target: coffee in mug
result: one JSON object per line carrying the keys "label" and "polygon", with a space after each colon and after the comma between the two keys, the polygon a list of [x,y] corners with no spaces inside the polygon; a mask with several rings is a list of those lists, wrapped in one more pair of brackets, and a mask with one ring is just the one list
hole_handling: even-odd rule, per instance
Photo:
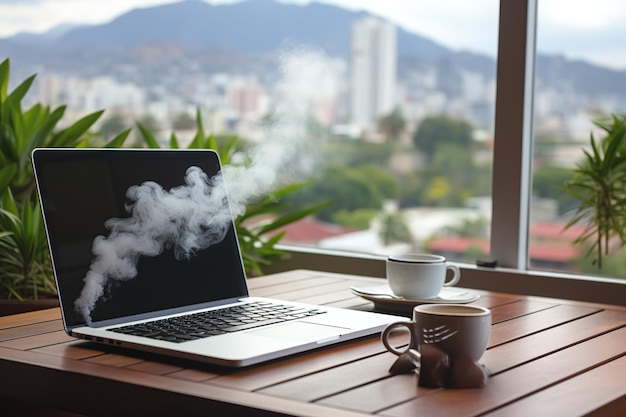
{"label": "coffee in mug", "polygon": [[[489,309],[478,306],[454,304],[425,304],[414,307],[413,320],[393,323],[387,326],[381,335],[382,342],[389,351],[403,358],[410,356],[413,363],[417,365],[418,381],[420,385],[431,387],[473,388],[485,386],[488,378],[488,373],[485,367],[477,363],[485,351],[489,340],[491,325],[491,313]],[[402,350],[390,344],[389,337],[391,331],[405,327],[411,334],[410,344]]]}
{"label": "coffee in mug", "polygon": [[[390,255],[386,261],[386,274],[388,283],[391,290],[395,295],[408,299],[415,300],[423,300],[436,298],[444,286],[452,286],[458,283],[460,278],[460,271],[458,267],[447,262],[445,257],[437,255],[427,254],[404,254],[400,255]],[[450,280],[446,281],[448,270],[453,274]]]}

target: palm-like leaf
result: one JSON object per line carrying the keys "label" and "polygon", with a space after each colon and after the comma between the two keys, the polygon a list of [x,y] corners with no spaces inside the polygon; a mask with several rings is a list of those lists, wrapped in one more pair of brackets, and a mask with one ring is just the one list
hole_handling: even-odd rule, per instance
{"label": "palm-like leaf", "polygon": [[[12,91],[8,91],[10,64],[8,58],[0,64],[0,292],[5,291],[13,298],[36,298],[43,293],[55,293],[55,288],[51,271],[42,218],[35,194],[31,158],[32,150],[38,147],[73,147],[86,145],[85,135],[102,114],[102,111],[91,113],[58,132],[56,128],[65,113],[65,105],[54,108],[36,104],[27,109],[22,109],[22,101],[32,85],[35,75],[29,77],[23,81]],[[121,146],[129,132],[123,132],[109,144]]]}
{"label": "palm-like leaf", "polygon": [[602,121],[595,121],[596,125],[606,132],[606,136],[598,143],[593,134],[590,135],[590,151],[584,151],[584,158],[574,171],[574,178],[565,185],[565,190],[580,202],[572,217],[565,227],[568,228],[576,224],[584,224],[585,228],[579,237],[575,241],[576,245],[591,242],[587,256],[595,252],[597,264],[601,269],[603,256],[609,253],[611,239],[615,238],[619,239],[622,245],[626,244],[626,117],[619,117],[614,115],[610,122]]}

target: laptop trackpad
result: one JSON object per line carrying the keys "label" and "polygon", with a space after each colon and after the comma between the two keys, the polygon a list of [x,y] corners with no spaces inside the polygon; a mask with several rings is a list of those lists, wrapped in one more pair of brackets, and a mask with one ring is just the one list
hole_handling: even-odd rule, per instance
{"label": "laptop trackpad", "polygon": [[270,327],[253,330],[247,333],[253,335],[291,341],[300,341],[304,340],[311,341],[324,341],[336,339],[348,329],[340,327],[319,324],[306,322],[290,322]]}

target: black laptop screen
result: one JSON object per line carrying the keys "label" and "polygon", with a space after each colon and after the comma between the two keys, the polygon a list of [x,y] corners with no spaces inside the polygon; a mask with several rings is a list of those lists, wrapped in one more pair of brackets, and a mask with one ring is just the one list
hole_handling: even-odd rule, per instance
{"label": "black laptop screen", "polygon": [[247,295],[246,281],[236,236],[222,181],[219,160],[215,152],[207,150],[85,149],[40,149],[32,153],[65,322],[70,327],[91,321],[95,322]]}

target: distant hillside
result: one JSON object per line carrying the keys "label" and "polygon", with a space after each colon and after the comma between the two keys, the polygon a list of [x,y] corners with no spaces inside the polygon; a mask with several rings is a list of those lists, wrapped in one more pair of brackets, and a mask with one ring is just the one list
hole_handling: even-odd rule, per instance
{"label": "distant hillside", "polygon": [[[215,48],[231,50],[241,53],[263,53],[277,50],[287,42],[315,44],[332,54],[345,55],[349,53],[351,23],[366,16],[366,12],[353,12],[337,7],[314,2],[304,6],[280,3],[273,0],[250,0],[230,5],[212,5],[199,0],[187,0],[181,2],[130,11],[107,24],[73,30],[58,39],[56,46],[66,48],[89,47],[129,47],[165,41],[191,48]],[[399,34],[399,53],[403,54],[435,56],[449,53],[448,49],[430,40],[401,30]]]}
{"label": "distant hillside", "polygon": [[[365,11],[356,12],[325,4],[313,2],[303,6],[278,2],[274,0],[250,0],[228,5],[212,5],[199,0],[186,0],[181,2],[133,10],[105,24],[64,29],[61,33],[39,35],[23,34],[0,40],[0,58],[9,57],[34,65],[60,68],[66,66],[80,70],[81,66],[89,67],[89,71],[96,71],[104,66],[109,67],[115,62],[131,62],[148,58],[152,63],[159,62],[168,63],[175,59],[212,60],[216,67],[225,68],[234,63],[251,65],[287,45],[304,43],[320,46],[330,54],[347,58],[349,54],[351,23],[368,15]],[[617,71],[578,61],[574,62],[553,56],[540,56],[537,61],[538,85],[562,86],[580,92],[595,94],[626,93],[626,71]],[[491,57],[465,51],[455,51],[423,36],[398,29],[398,53],[401,67],[424,64],[448,65],[457,70],[478,71],[488,78],[495,76],[495,63]]]}

